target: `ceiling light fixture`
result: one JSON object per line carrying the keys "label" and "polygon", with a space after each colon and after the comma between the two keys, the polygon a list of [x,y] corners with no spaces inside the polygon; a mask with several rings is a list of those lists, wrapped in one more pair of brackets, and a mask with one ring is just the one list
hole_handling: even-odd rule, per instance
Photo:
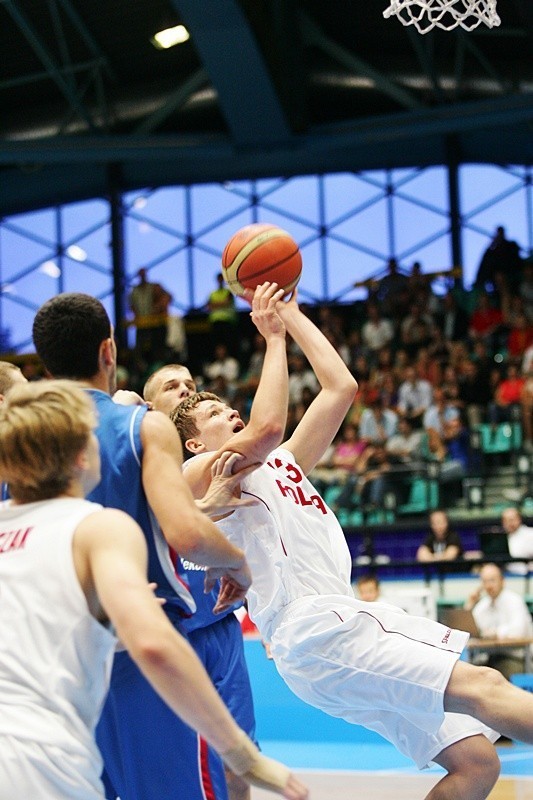
{"label": "ceiling light fixture", "polygon": [[166,28],[156,33],[150,40],[153,45],[158,49],[168,49],[178,44],[186,42],[191,37],[186,27],[180,24],[173,27]]}

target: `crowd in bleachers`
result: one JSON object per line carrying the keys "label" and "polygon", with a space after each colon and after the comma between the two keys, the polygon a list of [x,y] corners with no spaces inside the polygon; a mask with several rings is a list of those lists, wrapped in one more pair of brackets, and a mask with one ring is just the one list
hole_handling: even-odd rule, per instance
{"label": "crowd in bleachers", "polygon": [[[512,426],[513,446],[528,454],[533,451],[533,261],[520,259],[516,245],[506,239],[504,229],[500,227],[482,259],[474,286],[465,292],[455,270],[439,278],[437,294],[433,275],[424,275],[418,262],[405,274],[391,258],[384,278],[365,281],[369,297],[352,305],[309,306],[305,311],[319,324],[358,380],[359,390],[339,435],[313,476],[323,490],[328,484],[342,489],[334,501],[338,510],[360,506],[381,508],[386,501],[400,507],[408,502],[413,490],[413,476],[423,474],[431,463],[440,488],[439,503],[450,506],[462,495],[464,478],[480,470],[480,454],[471,448],[471,431],[480,430],[488,442],[500,435],[502,425]],[[214,336],[206,335],[200,355],[188,361],[200,387],[222,395],[246,417],[261,369],[265,343],[233,315],[226,335],[219,334],[220,319]],[[288,341],[290,403],[287,434],[291,432],[318,390],[314,374],[296,345]],[[163,361],[179,360],[184,353],[165,352],[156,364],[141,364],[144,375]],[[123,381],[133,384],[137,366],[130,360]]]}

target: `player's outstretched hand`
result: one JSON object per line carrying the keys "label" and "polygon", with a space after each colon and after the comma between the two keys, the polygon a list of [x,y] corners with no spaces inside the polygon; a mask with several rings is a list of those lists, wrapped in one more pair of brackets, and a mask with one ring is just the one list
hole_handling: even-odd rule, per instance
{"label": "player's outstretched hand", "polygon": [[112,400],[117,404],[129,406],[134,405],[148,406],[150,409],[152,404],[146,401],[136,392],[129,390],[117,390],[114,394]]}
{"label": "player's outstretched hand", "polygon": [[283,296],[283,289],[279,289],[276,283],[265,282],[257,287],[254,292],[252,301],[252,310],[250,315],[253,322],[260,334],[267,340],[273,336],[285,336],[285,326],[277,310],[277,305]]}
{"label": "player's outstretched hand", "polygon": [[259,501],[251,497],[240,497],[239,488],[241,480],[259,467],[260,463],[250,465],[239,472],[233,471],[244,458],[241,454],[229,451],[225,451],[213,464],[211,470],[211,482],[205,495],[195,502],[199,509],[209,516],[215,518],[224,516],[238,507],[245,507],[256,505]]}
{"label": "player's outstretched hand", "polygon": [[308,789],[295,777],[285,765],[263,755],[243,731],[240,743],[229,751],[221,754],[223,761],[231,771],[251,784],[277,793],[290,800],[306,800],[309,795]]}

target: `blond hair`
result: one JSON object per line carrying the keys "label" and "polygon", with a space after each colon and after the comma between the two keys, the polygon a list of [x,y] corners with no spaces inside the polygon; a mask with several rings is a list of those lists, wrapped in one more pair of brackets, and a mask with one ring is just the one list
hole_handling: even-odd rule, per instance
{"label": "blond hair", "polygon": [[22,382],[23,375],[19,367],[12,362],[0,361],[0,395],[5,395],[12,387],[16,383]]}
{"label": "blond hair", "polygon": [[56,380],[24,383],[13,386],[4,404],[0,405],[0,479],[8,484],[11,496],[18,502],[25,503],[52,498],[60,495],[67,489],[74,475],[76,457],[87,446],[90,435],[96,424],[95,410],[89,396],[74,383],[67,380]]}

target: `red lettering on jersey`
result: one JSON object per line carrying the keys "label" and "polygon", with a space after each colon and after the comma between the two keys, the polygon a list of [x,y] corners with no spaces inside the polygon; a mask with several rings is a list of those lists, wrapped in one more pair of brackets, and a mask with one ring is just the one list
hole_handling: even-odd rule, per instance
{"label": "red lettering on jersey", "polygon": [[27,537],[33,528],[32,527],[24,529],[19,529],[14,531],[0,532],[0,554],[13,550],[17,550],[24,547]]}
{"label": "red lettering on jersey", "polygon": [[304,476],[300,469],[294,464],[288,462],[284,462],[278,457],[276,457],[273,462],[267,462],[268,466],[275,469],[279,469],[283,467],[285,470],[286,475],[288,479],[295,483],[300,483]]}
{"label": "red lettering on jersey", "polygon": [[284,497],[291,497],[297,504],[298,502],[297,496],[295,491],[292,487],[283,485],[280,480],[276,479],[276,483],[278,486],[281,492]]}
{"label": "red lettering on jersey", "polygon": [[294,500],[295,504],[305,506],[313,505],[324,514],[327,514],[327,509],[321,497],[317,494],[309,496],[305,494],[301,487],[294,488],[289,486],[284,485],[277,478],[276,483],[281,492],[284,497],[289,497]]}

